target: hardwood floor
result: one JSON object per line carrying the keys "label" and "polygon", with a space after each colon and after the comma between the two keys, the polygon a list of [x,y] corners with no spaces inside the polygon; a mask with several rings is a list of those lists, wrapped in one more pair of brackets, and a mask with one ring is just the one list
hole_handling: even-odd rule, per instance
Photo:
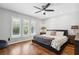
{"label": "hardwood floor", "polygon": [[[32,43],[32,41],[28,41],[26,42],[22,42],[14,44],[11,45],[6,48],[2,49],[0,49],[0,55],[57,55],[55,53],[48,50],[38,45],[39,44]],[[62,54],[63,56],[63,54],[66,55],[73,55],[74,53],[74,46],[69,44],[67,47],[66,46]]]}
{"label": "hardwood floor", "polygon": [[64,49],[62,54],[70,55],[74,55],[75,53],[75,46],[70,44],[67,44],[69,45],[64,48],[66,49]]}

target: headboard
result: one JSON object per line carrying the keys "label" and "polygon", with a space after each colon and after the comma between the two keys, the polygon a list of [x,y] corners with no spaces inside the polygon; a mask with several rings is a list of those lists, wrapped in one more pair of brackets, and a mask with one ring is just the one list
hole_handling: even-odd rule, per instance
{"label": "headboard", "polygon": [[47,29],[47,31],[63,31],[65,36],[68,36],[68,30],[59,30]]}

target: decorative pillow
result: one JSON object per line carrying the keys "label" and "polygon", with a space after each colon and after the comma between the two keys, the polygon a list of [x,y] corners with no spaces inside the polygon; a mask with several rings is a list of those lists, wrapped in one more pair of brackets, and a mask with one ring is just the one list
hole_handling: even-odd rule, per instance
{"label": "decorative pillow", "polygon": [[56,34],[56,36],[63,36],[64,34],[64,32],[62,31],[57,31]]}
{"label": "decorative pillow", "polygon": [[50,35],[55,36],[56,36],[56,31],[51,31]]}
{"label": "decorative pillow", "polygon": [[46,34],[46,35],[50,35],[51,31],[47,31]]}

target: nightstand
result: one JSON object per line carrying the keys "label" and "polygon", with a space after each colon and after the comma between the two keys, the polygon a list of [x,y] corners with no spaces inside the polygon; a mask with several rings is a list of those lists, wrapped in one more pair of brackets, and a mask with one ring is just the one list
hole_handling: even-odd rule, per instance
{"label": "nightstand", "polygon": [[68,35],[69,42],[70,44],[74,44],[75,42],[75,35]]}

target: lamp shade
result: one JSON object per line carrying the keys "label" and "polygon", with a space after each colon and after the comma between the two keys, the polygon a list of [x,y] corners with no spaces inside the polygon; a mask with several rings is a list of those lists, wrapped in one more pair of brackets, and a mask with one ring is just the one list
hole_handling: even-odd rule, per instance
{"label": "lamp shade", "polygon": [[46,29],[46,27],[42,27],[41,29]]}
{"label": "lamp shade", "polygon": [[75,26],[71,26],[71,29],[78,29],[78,26],[76,24]]}

